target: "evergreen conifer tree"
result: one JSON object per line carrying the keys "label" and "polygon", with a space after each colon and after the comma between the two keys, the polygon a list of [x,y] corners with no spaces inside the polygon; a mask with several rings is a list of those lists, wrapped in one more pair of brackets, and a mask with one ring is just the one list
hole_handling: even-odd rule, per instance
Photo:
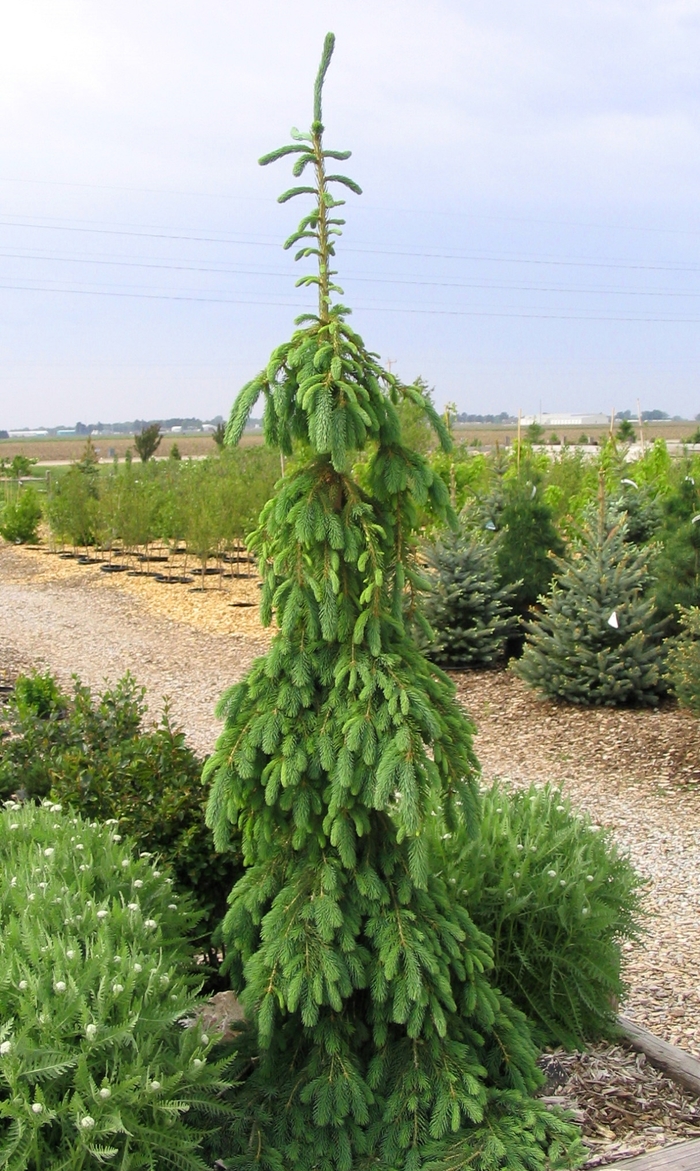
{"label": "evergreen conifer tree", "polygon": [[655,598],[657,617],[669,618],[669,628],[678,633],[680,627],[677,607],[691,608],[700,605],[700,487],[689,467],[681,465],[678,482],[666,496],[663,502],[663,518],[658,537],[661,547],[656,566]]}
{"label": "evergreen conifer tree", "polygon": [[518,477],[504,483],[505,492],[503,506],[497,526],[501,534],[497,550],[497,565],[502,583],[514,585],[514,610],[524,616],[550,584],[555,569],[551,554],[560,555],[564,553],[564,544],[555,527],[552,510],[542,496],[541,486],[522,473]]}
{"label": "evergreen conifer tree", "polygon": [[434,639],[427,652],[430,659],[446,670],[453,670],[492,665],[504,656],[507,641],[515,632],[517,621],[512,611],[514,586],[500,586],[496,564],[496,545],[461,532],[446,535],[428,550],[428,560],[433,570],[432,588],[426,599],[425,615],[434,633]]}
{"label": "evergreen conifer tree", "polygon": [[[539,1080],[526,1019],[490,984],[491,943],[477,931],[437,864],[443,836],[476,828],[477,800],[470,725],[457,705],[449,680],[420,654],[407,630],[406,599],[420,584],[414,561],[414,531],[420,509],[449,519],[448,491],[424,458],[402,444],[396,407],[402,395],[424,410],[444,446],[450,441],[427,398],[384,371],[346,320],[348,310],[333,302],[333,239],[341,225],[331,184],[359,190],[346,176],[326,173],[327,162],[350,154],[324,148],[320,93],[334,43],[328,34],[316,84],[311,131],[262,159],[262,163],[295,154],[295,176],[311,166],[315,181],[286,192],[281,201],[306,192],[317,202],[287,244],[318,260],[318,274],[301,279],[318,287],[318,314],[303,316],[292,338],[275,350],[267,368],[241,390],[228,423],[227,442],[236,444],[259,394],[265,397],[264,429],[267,440],[289,455],[295,440],[312,453],[308,461],[281,481],[251,541],[261,560],[263,619],[279,627],[269,651],[220,702],[226,725],[207,770],[212,783],[208,817],[220,847],[240,832],[247,871],[234,888],[223,927],[230,973],[252,1024],[237,1040],[242,1065],[227,1165],[242,1171],[359,1171],[366,1168],[540,1168],[569,1164],[577,1144],[571,1128],[530,1097]],[[351,471],[356,451],[366,451],[362,488]]]}
{"label": "evergreen conifer tree", "polygon": [[543,599],[544,611],[529,624],[525,651],[515,670],[529,684],[549,697],[575,704],[613,706],[627,704],[655,705],[664,692],[661,626],[653,621],[654,601],[647,591],[650,580],[647,553],[626,542],[623,522],[610,527],[606,522],[606,509],[601,480],[600,507],[597,521],[588,526],[569,563],[559,559],[557,576],[550,594]]}

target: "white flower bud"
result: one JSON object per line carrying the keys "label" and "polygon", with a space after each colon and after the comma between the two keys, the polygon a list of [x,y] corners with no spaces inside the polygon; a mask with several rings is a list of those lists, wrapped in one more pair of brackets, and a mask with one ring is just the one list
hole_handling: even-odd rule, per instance
{"label": "white flower bud", "polygon": [[32,1112],[38,1115],[42,1113],[44,1109],[43,1104],[39,1103],[40,1102],[36,1102],[31,1105]]}
{"label": "white flower bud", "polygon": [[133,884],[135,888],[142,888],[144,884],[142,879],[136,879]]}
{"label": "white flower bud", "polygon": [[18,988],[21,990],[26,990],[28,986],[28,984],[26,980],[23,979],[19,981]]}
{"label": "white flower bud", "polygon": [[57,981],[54,985],[54,990],[58,993],[62,993],[66,991],[67,986],[64,981]]}
{"label": "white flower bud", "polygon": [[92,1040],[96,1037],[98,1030],[97,1025],[93,1023],[89,1023],[85,1029],[85,1035],[88,1040]]}
{"label": "white flower bud", "polygon": [[110,1099],[112,1091],[109,1087],[104,1087],[99,1090],[99,1097],[105,1100]]}
{"label": "white flower bud", "polygon": [[4,1056],[10,1053],[12,1047],[12,1043],[8,1040],[1,1042],[0,1045],[0,1055]]}
{"label": "white flower bud", "polygon": [[140,973],[142,970],[142,965],[139,963],[134,963],[133,968],[134,972]]}
{"label": "white flower bud", "polygon": [[54,849],[53,847],[49,847],[43,850],[43,852],[45,857],[50,858],[54,853]]}
{"label": "white flower bud", "polygon": [[144,926],[149,929],[153,929],[157,927],[157,922],[153,919],[148,919],[144,921]]}
{"label": "white flower bud", "polygon": [[161,1089],[161,1083],[156,1080],[152,1080],[150,1084],[150,1089],[153,1091],[157,1091]]}
{"label": "white flower bud", "polygon": [[80,1122],[81,1129],[90,1129],[95,1126],[95,1120],[91,1116],[87,1115],[82,1118]]}
{"label": "white flower bud", "polygon": [[112,990],[115,995],[118,995],[124,991],[124,986],[118,983],[116,983],[112,986]]}

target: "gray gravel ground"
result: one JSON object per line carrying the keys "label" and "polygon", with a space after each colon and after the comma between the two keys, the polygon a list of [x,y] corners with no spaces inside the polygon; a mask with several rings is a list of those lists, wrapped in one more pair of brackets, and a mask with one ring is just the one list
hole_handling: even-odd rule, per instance
{"label": "gray gravel ground", "polygon": [[264,645],[233,635],[210,634],[143,609],[137,597],[106,586],[104,582],[73,576],[53,582],[34,580],[31,563],[25,563],[13,549],[0,548],[0,671],[48,667],[66,684],[74,672],[91,688],[102,688],[106,680],[112,683],[129,671],[147,690],[150,713],[156,719],[162,705],[162,697],[168,695],[175,720],[185,731],[189,742],[202,754],[211,751],[221,725],[213,713],[222,691],[240,678]]}

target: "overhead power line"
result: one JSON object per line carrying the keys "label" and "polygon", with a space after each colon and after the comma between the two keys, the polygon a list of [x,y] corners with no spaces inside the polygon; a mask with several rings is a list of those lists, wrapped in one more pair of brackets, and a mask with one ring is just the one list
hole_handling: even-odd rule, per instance
{"label": "overhead power line", "polygon": [[[700,265],[658,264],[601,259],[568,259],[468,252],[459,250],[443,251],[414,251],[345,244],[343,248],[344,252],[368,255],[409,257],[414,258],[580,268],[601,268],[625,271],[700,272]],[[261,247],[279,247],[278,239],[264,239],[241,238],[221,233],[217,235],[192,234],[184,232],[146,230],[122,227],[112,227],[106,228],[81,224],[48,223],[37,221],[1,219],[0,226],[36,230],[44,230],[113,236],[140,239],[153,239]]]}
{"label": "overhead power line", "polygon": [[[382,305],[358,305],[355,310],[363,312],[405,313],[413,315],[434,316],[585,321],[643,323],[700,324],[700,317],[664,317],[565,313],[548,310],[531,311],[518,308],[497,310],[438,308]],[[135,299],[212,304],[225,304],[271,306],[303,309],[303,305],[286,301],[273,301],[265,299],[241,298],[183,293],[179,294],[67,287],[0,283],[0,290],[70,294],[82,296],[100,296]]]}
{"label": "overhead power line", "polygon": [[[438,281],[402,274],[368,275],[348,272],[342,279],[347,282],[400,285],[415,287],[426,287],[483,290],[601,295],[700,298],[700,290],[665,290],[548,285],[500,284],[488,282]],[[8,252],[0,251],[0,258],[127,268],[140,268],[149,270],[187,272],[217,275],[238,275],[289,278],[289,271],[249,268],[215,266],[168,262],[164,260],[142,260],[83,256],[69,256],[47,253]]]}

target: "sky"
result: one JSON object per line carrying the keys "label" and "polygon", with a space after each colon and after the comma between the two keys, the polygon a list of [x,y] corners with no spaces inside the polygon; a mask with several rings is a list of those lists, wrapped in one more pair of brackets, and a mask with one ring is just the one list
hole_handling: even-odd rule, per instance
{"label": "sky", "polygon": [[363,187],[363,196],[349,194],[337,265],[354,327],[402,380],[427,379],[439,407],[450,401],[469,413],[593,411],[661,409],[691,418],[700,412],[700,0],[580,0],[576,5],[544,0],[334,0],[255,0],[139,0],[108,4],[45,0],[0,4],[0,429],[227,413],[237,391],[291,333],[295,315],[313,307],[313,293],[294,288],[304,270],[281,246],[305,210],[302,198],[280,206],[275,198],[292,183],[288,160],[261,169],[258,156],[286,142],[292,124],[306,130],[311,120],[313,83],[326,31],[336,32],[337,44],[324,92],[325,145],[354,152],[345,170]]}

